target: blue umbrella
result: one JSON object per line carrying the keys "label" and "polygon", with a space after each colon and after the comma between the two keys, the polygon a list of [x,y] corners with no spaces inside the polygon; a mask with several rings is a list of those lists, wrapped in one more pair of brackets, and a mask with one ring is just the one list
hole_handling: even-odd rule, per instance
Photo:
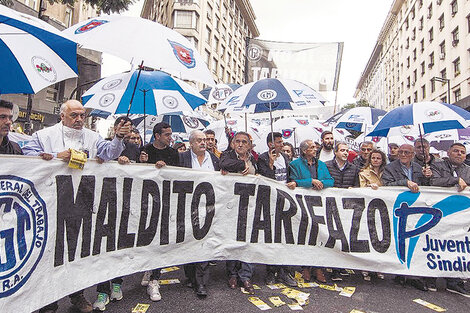
{"label": "blue umbrella", "polygon": [[[157,115],[183,111],[190,111],[207,102],[195,89],[183,81],[173,77],[161,71],[140,71],[134,70],[130,72],[117,74],[103,79],[89,89],[82,97],[83,102],[85,107],[96,109],[114,114],[140,114]],[[132,98],[132,105],[129,109],[129,107]]]}
{"label": "blue umbrella", "polygon": [[217,103],[219,103],[226,99],[230,94],[241,86],[242,85],[230,83],[228,84],[218,84],[215,86],[206,88],[200,91],[200,94],[204,96],[208,101],[208,104]]}
{"label": "blue umbrella", "polygon": [[467,111],[457,106],[449,104],[436,102],[421,102],[401,106],[394,109],[387,113],[377,124],[374,128],[367,136],[375,136],[384,137],[388,136],[390,132],[393,128],[408,125],[413,125],[418,126],[420,131],[422,130],[426,133],[452,129],[458,129],[465,128],[470,120],[470,112]]}
{"label": "blue umbrella", "polygon": [[78,72],[77,65],[77,44],[66,38],[54,27],[39,19],[16,11],[0,5],[0,94],[21,93],[33,94],[46,87],[66,79],[76,77]]}
{"label": "blue umbrella", "polygon": [[362,131],[367,126],[371,126],[375,124],[381,116],[384,116],[387,112],[384,110],[378,109],[371,107],[357,107],[353,108],[347,109],[336,114],[324,122],[330,124],[336,124],[334,128],[341,128],[349,130]]}

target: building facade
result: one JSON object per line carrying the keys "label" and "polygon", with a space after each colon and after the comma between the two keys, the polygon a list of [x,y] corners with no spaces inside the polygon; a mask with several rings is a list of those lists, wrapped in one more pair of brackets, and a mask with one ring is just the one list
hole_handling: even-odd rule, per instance
{"label": "building facade", "polygon": [[425,101],[437,101],[456,104],[466,108],[470,107],[470,1],[464,0],[394,0],[380,33],[373,51],[357,85],[355,95],[356,99],[365,99],[374,107],[389,110],[403,104]]}
{"label": "building facade", "polygon": [[245,67],[246,37],[253,38],[260,36],[255,21],[255,16],[249,0],[145,0],[141,16],[160,23],[179,32],[193,43],[203,57],[210,70],[212,71],[214,80],[218,83],[232,83],[243,84],[245,80]]}
{"label": "building facade", "polygon": [[[33,132],[45,127],[53,125],[60,119],[59,114],[60,105],[69,98],[79,98],[84,91],[91,86],[87,85],[79,87],[87,82],[101,78],[101,53],[85,49],[78,49],[77,65],[79,74],[77,78],[69,79],[50,86],[31,96],[19,94],[2,95],[2,99],[10,101],[18,105],[20,110],[16,125],[24,129],[25,124],[28,101],[32,102],[32,111],[30,117],[31,127]],[[12,9],[37,17],[39,17],[60,30],[67,28],[81,21],[97,16],[96,10],[81,0],[77,0],[74,6],[60,4],[56,3],[51,5],[47,0],[19,0],[13,2]]]}

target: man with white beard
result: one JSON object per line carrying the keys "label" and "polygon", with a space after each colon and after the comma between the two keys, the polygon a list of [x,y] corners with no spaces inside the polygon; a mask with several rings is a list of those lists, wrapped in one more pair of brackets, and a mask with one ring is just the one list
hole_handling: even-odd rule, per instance
{"label": "man with white beard", "polygon": [[[70,149],[79,150],[86,153],[89,158],[98,158],[103,161],[117,159],[125,148],[123,140],[124,136],[130,131],[131,122],[121,121],[115,128],[115,137],[110,141],[104,140],[99,134],[89,129],[83,128],[86,115],[83,105],[78,100],[69,100],[62,105],[60,112],[61,122],[53,126],[41,130],[33,134],[32,139],[23,149],[24,155],[37,155],[46,160],[50,160],[56,158],[69,161],[71,154]],[[92,304],[84,298],[83,290],[70,295],[71,303],[81,312],[92,312]],[[43,308],[39,312],[41,313],[54,312],[58,309],[57,301]]]}

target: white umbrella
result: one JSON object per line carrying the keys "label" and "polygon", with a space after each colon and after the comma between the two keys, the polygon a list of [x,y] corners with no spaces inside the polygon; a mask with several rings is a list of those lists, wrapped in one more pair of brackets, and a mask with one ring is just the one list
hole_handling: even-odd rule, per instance
{"label": "white umbrella", "polygon": [[47,23],[34,17],[15,11],[0,4],[0,94],[19,93],[33,94],[51,85],[66,79],[76,77],[78,72],[77,65],[77,44],[66,38],[56,29]]}
{"label": "white umbrella", "polygon": [[[247,132],[251,135],[253,140],[256,145],[255,150],[264,149],[264,147],[267,147],[265,134],[268,133],[264,131],[264,127],[258,125],[248,120],[247,128]],[[225,120],[219,120],[209,124],[206,128],[215,131],[215,137],[218,142],[218,150],[223,151],[228,147],[228,142],[227,138],[225,134]],[[229,127],[232,135],[236,132],[241,131],[245,131],[245,119],[226,119],[227,127]]]}
{"label": "white umbrella", "polygon": [[165,71],[182,79],[195,80],[214,86],[212,75],[203,59],[194,46],[181,34],[158,23],[144,18],[115,15],[94,18],[78,23],[63,31],[81,45],[82,47],[111,54],[137,65],[143,62],[145,66]]}

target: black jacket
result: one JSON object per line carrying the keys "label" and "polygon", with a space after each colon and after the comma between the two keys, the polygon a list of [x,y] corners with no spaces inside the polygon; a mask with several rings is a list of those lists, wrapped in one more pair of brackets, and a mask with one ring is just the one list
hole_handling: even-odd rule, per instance
{"label": "black jacket", "polygon": [[341,188],[358,187],[359,185],[359,173],[360,169],[355,165],[347,161],[345,168],[341,171],[338,166],[336,162],[335,157],[334,159],[326,162],[325,163],[331,176],[333,177],[334,183],[333,187]]}
{"label": "black jacket", "polygon": [[[408,177],[405,174],[401,166],[400,160],[398,159],[386,165],[382,177],[382,179],[384,186],[407,186]],[[429,181],[422,173],[422,167],[418,163],[411,161],[412,171],[412,181],[416,183],[421,186],[429,186]]]}
{"label": "black jacket", "polygon": [[0,144],[0,154],[20,155],[23,155],[22,149],[20,147],[17,143],[9,140],[8,136],[5,136]]}
{"label": "black jacket", "polygon": [[[260,175],[273,179],[277,179],[275,177],[275,171],[276,169],[274,165],[272,170],[269,166],[269,152],[265,152],[260,155],[259,155],[257,163],[258,167],[258,171]],[[290,174],[289,167],[289,160],[288,156],[281,152],[281,154],[285,162],[285,164],[287,172],[287,177],[289,181]]]}
{"label": "black jacket", "polygon": [[[178,154],[180,155],[179,156],[179,166],[181,167],[192,168],[192,166],[191,151],[189,150]],[[208,151],[210,155],[215,172],[220,170],[219,159],[212,153]]]}
{"label": "black jacket", "polygon": [[[221,156],[220,159],[220,168],[223,170],[233,173],[237,173],[242,172],[245,168],[245,162],[241,160],[239,160],[235,151],[236,150],[231,150],[229,151],[224,151]],[[258,173],[258,169],[257,164],[252,154],[250,152],[250,159],[255,169],[256,173]]]}
{"label": "black jacket", "polygon": [[[458,184],[459,178],[461,178],[468,184],[470,184],[470,167],[464,163],[457,167],[453,166],[448,158],[443,158],[442,162],[436,162],[431,164],[431,168],[433,175],[431,178],[431,185],[434,186],[449,187],[454,186]],[[454,177],[454,172],[456,173],[457,177]]]}

